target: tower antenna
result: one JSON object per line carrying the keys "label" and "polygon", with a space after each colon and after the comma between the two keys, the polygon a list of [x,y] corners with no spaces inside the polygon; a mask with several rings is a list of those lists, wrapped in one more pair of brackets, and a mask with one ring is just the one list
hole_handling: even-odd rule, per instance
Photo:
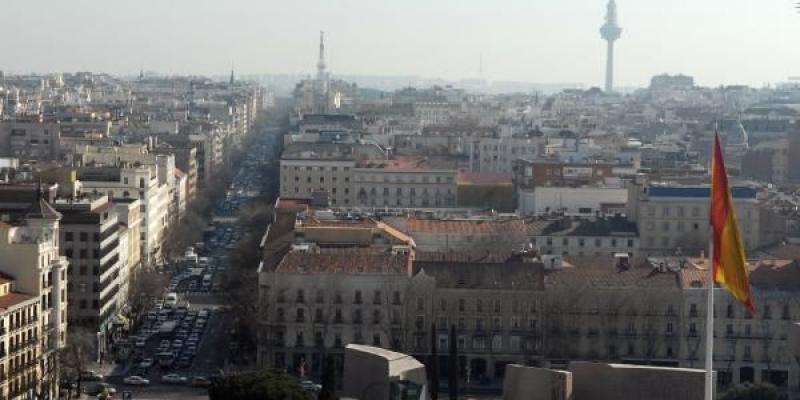
{"label": "tower antenna", "polygon": [[613,76],[614,42],[621,37],[622,28],[618,25],[616,4],[614,0],[610,0],[607,4],[607,10],[604,24],[600,29],[601,37],[607,41],[606,69],[605,84],[605,91],[609,93],[613,92]]}

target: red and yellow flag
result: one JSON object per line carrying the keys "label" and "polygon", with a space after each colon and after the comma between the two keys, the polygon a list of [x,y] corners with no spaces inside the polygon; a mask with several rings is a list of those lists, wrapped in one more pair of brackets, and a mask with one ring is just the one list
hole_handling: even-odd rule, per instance
{"label": "red and yellow flag", "polygon": [[712,158],[711,203],[710,216],[713,238],[713,279],[740,301],[752,312],[754,311],[752,303],[746,258],[734,209],[720,142],[719,133],[715,131],[715,139]]}

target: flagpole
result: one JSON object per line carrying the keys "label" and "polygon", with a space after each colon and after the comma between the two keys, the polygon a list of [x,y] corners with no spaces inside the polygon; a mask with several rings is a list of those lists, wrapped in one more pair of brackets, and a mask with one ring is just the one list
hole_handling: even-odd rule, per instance
{"label": "flagpole", "polygon": [[[712,233],[709,237],[709,244],[708,263],[706,263],[707,285],[706,333],[705,360],[705,393],[704,400],[714,400],[714,388],[713,357],[714,333],[714,279],[713,274],[715,253],[713,227],[711,227]],[[713,177],[714,160],[718,139],[718,122],[715,120],[714,133],[714,143],[712,146],[712,163],[711,167],[712,171],[711,187],[709,189],[709,216],[713,211],[713,189],[714,184]],[[711,217],[708,224],[711,225]]]}
{"label": "flagpole", "polygon": [[706,311],[705,366],[706,373],[705,378],[705,393],[704,400],[714,400],[714,384],[713,361],[714,327],[714,293],[713,270],[714,249],[713,244],[713,240],[709,240],[709,256],[707,266],[707,307]]}

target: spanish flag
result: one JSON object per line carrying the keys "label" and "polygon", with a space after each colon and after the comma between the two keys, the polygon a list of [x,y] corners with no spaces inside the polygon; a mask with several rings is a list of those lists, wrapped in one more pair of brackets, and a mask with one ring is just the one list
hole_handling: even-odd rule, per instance
{"label": "spanish flag", "polygon": [[713,238],[713,280],[729,291],[731,295],[743,303],[750,311],[754,313],[750,288],[746,258],[734,209],[720,142],[719,132],[715,132],[715,139],[712,158],[711,200],[710,216]]}

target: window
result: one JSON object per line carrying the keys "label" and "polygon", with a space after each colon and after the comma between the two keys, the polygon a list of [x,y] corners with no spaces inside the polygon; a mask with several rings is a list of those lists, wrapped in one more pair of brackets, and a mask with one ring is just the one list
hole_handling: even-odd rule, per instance
{"label": "window", "polygon": [[378,305],[382,304],[382,294],[380,290],[376,290],[374,293],[373,304]]}
{"label": "window", "polygon": [[88,258],[88,253],[87,249],[80,249],[79,252],[79,257],[80,259],[84,259]]}
{"label": "window", "polygon": [[80,232],[80,241],[83,242],[87,242],[88,240],[88,233],[84,232]]}
{"label": "window", "polygon": [[464,299],[459,299],[459,304],[458,309],[459,307],[459,312],[464,312],[466,307],[465,304],[466,303]]}
{"label": "window", "polygon": [[355,291],[354,300],[354,304],[361,304],[362,302],[362,297],[360,289]]}
{"label": "window", "polygon": [[439,306],[440,311],[445,312],[447,309],[447,303],[446,299],[440,299]]}
{"label": "window", "polygon": [[399,291],[395,291],[393,294],[393,304],[398,305],[400,305],[401,304],[400,293]]}
{"label": "window", "polygon": [[65,241],[70,242],[74,241],[73,240],[73,232],[65,232]]}
{"label": "window", "polygon": [[304,290],[302,289],[298,289],[296,295],[296,302],[299,303],[304,303]]}
{"label": "window", "polygon": [[316,309],[315,310],[315,319],[314,317],[315,322],[320,323],[324,322],[323,313],[322,314],[322,309],[318,308]]}
{"label": "window", "polygon": [[425,303],[423,298],[417,298],[417,310],[420,311],[424,311],[425,307]]}
{"label": "window", "polygon": [[502,312],[502,302],[499,300],[495,300],[494,305],[494,311],[495,313],[499,313]]}
{"label": "window", "polygon": [[482,299],[476,299],[476,311],[479,312],[483,312],[483,303]]}

